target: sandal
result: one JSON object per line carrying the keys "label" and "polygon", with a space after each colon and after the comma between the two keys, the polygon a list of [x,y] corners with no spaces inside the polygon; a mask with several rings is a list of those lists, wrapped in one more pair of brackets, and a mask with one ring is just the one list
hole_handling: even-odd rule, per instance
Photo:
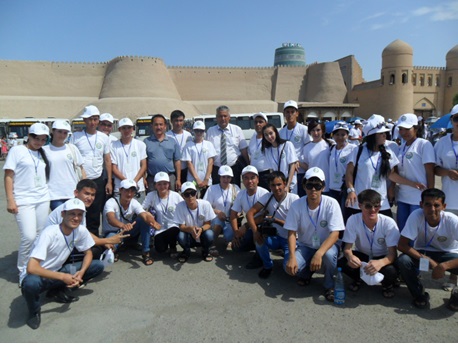
{"label": "sandal", "polygon": [[413,300],[413,305],[418,308],[420,309],[424,309],[428,307],[429,305],[429,300],[430,298],[429,293],[425,292],[424,293]]}
{"label": "sandal", "polygon": [[447,307],[449,309],[455,312],[457,312],[458,310],[458,287],[454,287],[451,293],[451,296],[448,302]]}
{"label": "sandal", "polygon": [[205,262],[209,262],[213,261],[213,257],[210,253],[206,253],[205,255],[205,252],[202,256],[202,257]]}
{"label": "sandal", "polygon": [[360,280],[356,280],[358,281],[354,281],[349,285],[348,289],[353,292],[356,292],[360,290],[358,289],[360,289],[362,285],[362,281]]}
{"label": "sandal", "polygon": [[297,280],[297,284],[300,286],[308,286],[311,282],[311,277],[306,277],[308,278],[298,278]]}
{"label": "sandal", "polygon": [[384,298],[393,298],[395,295],[394,289],[394,285],[391,285],[387,286],[382,286],[382,294]]}
{"label": "sandal", "polygon": [[147,254],[142,254],[142,260],[144,265],[149,266],[153,264],[154,262],[155,261],[151,258],[149,253],[145,253]]}
{"label": "sandal", "polygon": [[119,253],[118,252],[114,252],[114,262],[118,262],[119,260]]}
{"label": "sandal", "polygon": [[186,263],[189,258],[189,254],[187,254],[187,253],[183,251],[183,253],[182,251],[178,257],[178,260],[180,264]]}
{"label": "sandal", "polygon": [[219,255],[219,253],[215,246],[213,246],[209,248],[209,252],[208,252],[211,256],[216,257],[220,256]]}
{"label": "sandal", "polygon": [[332,288],[328,288],[330,289],[326,289],[324,293],[324,297],[325,297],[327,301],[332,302],[334,302],[334,289]]}

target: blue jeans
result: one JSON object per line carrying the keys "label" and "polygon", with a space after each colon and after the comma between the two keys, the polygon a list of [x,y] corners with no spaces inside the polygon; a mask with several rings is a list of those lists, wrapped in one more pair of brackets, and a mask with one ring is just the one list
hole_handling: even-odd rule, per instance
{"label": "blue jeans", "polygon": [[420,208],[419,204],[415,205],[401,202],[397,202],[397,213],[396,218],[399,230],[402,231],[405,225],[408,218],[413,211]]}
{"label": "blue jeans", "polygon": [[[412,296],[416,298],[424,294],[424,288],[421,282],[418,278],[419,271],[418,270],[419,264],[419,260],[413,258],[406,254],[402,254],[396,261],[401,275],[405,282]],[[437,252],[420,250],[419,252],[431,258],[435,261],[439,263],[451,260],[458,258],[458,253],[442,252]],[[449,272],[454,274],[458,274],[458,268],[456,269],[449,270]]]}
{"label": "blue jeans", "polygon": [[178,242],[183,249],[185,253],[189,255],[191,247],[202,246],[202,254],[206,256],[209,252],[209,248],[213,245],[214,238],[214,234],[213,230],[209,229],[210,230],[203,231],[200,237],[201,244],[197,243],[190,233],[180,231],[178,235]]}
{"label": "blue jeans", "polygon": [[[337,267],[337,259],[339,251],[338,245],[334,244],[324,255],[322,258],[322,269],[324,269],[324,282],[323,286],[326,289],[334,288],[334,280],[333,276],[335,271]],[[310,262],[317,250],[306,246],[298,246],[295,253],[296,259],[298,265],[298,269],[297,276],[301,278],[309,278],[312,276],[312,272],[310,270]]]}
{"label": "blue jeans", "polygon": [[[22,287],[22,293],[26,301],[29,312],[31,315],[37,313],[40,309],[40,294],[45,291],[57,288],[63,288],[66,286],[64,282],[60,281],[41,277],[37,275],[27,275],[22,282],[21,289]],[[83,277],[83,282],[86,282],[102,273],[104,269],[103,263],[99,260],[93,260]],[[70,273],[70,268],[71,264],[65,264],[58,272]],[[77,271],[81,270],[80,269],[83,261],[74,263]]]}
{"label": "blue jeans", "polygon": [[[140,239],[142,244],[142,251],[144,254],[150,252],[150,238],[151,240],[150,226],[140,217],[136,217],[136,223],[131,230],[124,234],[130,234],[130,238],[134,238],[140,235]],[[106,239],[107,238],[111,237],[117,234],[116,232],[109,232],[105,234]],[[118,250],[119,244],[116,244],[114,249]]]}
{"label": "blue jeans", "polygon": [[255,246],[253,238],[253,231],[250,229],[248,229],[243,236],[239,239],[240,245],[240,246],[235,247],[237,246],[232,245],[232,251],[237,252],[246,251],[250,251],[256,248],[255,247]]}
{"label": "blue jeans", "polygon": [[60,199],[58,200],[51,200],[50,203],[50,207],[51,211],[52,211],[61,205],[65,203],[68,199]]}
{"label": "blue jeans", "polygon": [[284,252],[284,259],[283,264],[284,270],[289,257],[289,251],[288,240],[284,238],[277,235],[278,236],[272,236],[264,237],[264,241],[262,245],[259,245],[256,241],[255,243],[257,251],[260,257],[263,262],[263,266],[265,269],[269,269],[273,268],[273,262],[270,256],[269,249],[276,250],[281,248]]}
{"label": "blue jeans", "polygon": [[211,225],[213,229],[216,225],[217,225],[221,227],[223,232],[223,235],[226,241],[226,242],[230,242],[233,240],[234,234],[232,227],[229,221],[225,221],[221,220],[217,217],[216,218],[212,220]]}

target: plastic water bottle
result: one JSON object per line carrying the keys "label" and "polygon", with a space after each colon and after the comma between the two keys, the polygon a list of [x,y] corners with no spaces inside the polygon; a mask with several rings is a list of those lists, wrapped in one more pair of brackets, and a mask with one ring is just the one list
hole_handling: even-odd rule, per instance
{"label": "plastic water bottle", "polygon": [[335,279],[334,296],[334,304],[338,305],[342,305],[345,303],[345,299],[346,295],[343,276],[342,272],[342,268],[338,267],[337,275]]}

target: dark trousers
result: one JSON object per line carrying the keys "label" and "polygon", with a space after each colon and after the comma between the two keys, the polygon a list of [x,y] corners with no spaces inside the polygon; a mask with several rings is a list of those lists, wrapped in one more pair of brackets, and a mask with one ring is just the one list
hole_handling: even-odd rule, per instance
{"label": "dark trousers", "polygon": [[95,235],[99,237],[99,230],[101,219],[101,213],[103,210],[103,206],[105,202],[106,196],[105,186],[105,181],[101,175],[99,178],[93,179],[97,186],[96,194],[94,201],[91,206],[87,208],[86,217],[86,226],[89,231]]}
{"label": "dark trousers", "polygon": [[156,250],[158,253],[162,253],[166,252],[168,248],[172,249],[176,249],[177,243],[178,234],[180,231],[178,227],[172,227],[167,230],[159,234],[154,237],[154,246]]}

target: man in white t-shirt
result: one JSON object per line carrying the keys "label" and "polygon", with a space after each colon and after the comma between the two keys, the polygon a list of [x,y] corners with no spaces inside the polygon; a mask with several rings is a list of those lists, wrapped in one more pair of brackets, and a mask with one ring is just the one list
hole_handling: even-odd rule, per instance
{"label": "man in white t-shirt", "polygon": [[349,140],[348,138],[349,143],[354,143],[352,144],[359,145],[362,141],[362,128],[363,126],[361,121],[360,120],[356,120],[353,124],[353,126],[350,130],[349,135]]}
{"label": "man in white t-shirt", "polygon": [[324,269],[324,295],[327,301],[334,302],[334,281],[333,276],[337,266],[337,260],[339,249],[337,242],[339,238],[339,232],[345,229],[342,215],[339,204],[336,200],[328,196],[322,195],[325,184],[325,174],[319,167],[312,167],[307,170],[303,182],[303,186],[306,191],[306,196],[293,203],[290,208],[283,228],[288,231],[288,242],[290,253],[289,259],[285,265],[285,270],[288,274],[299,277],[298,284],[304,286],[310,284],[313,273]]}
{"label": "man in white t-shirt", "polygon": [[[111,195],[113,190],[112,181],[112,170],[110,152],[110,141],[107,135],[97,130],[99,122],[100,112],[94,105],[88,105],[81,116],[85,122],[86,128],[80,132],[76,132],[72,135],[71,142],[77,147],[84,159],[83,167],[86,173],[87,178],[93,180],[97,185],[97,190],[96,197],[91,207],[87,209],[86,218],[88,230],[95,235],[99,236],[100,218],[100,214],[102,210],[106,195]],[[104,163],[107,173],[106,179],[104,179],[103,173]]]}
{"label": "man in white t-shirt", "polygon": [[113,129],[114,119],[114,117],[109,113],[102,113],[100,116],[100,122],[99,120],[98,130],[101,132],[105,133],[109,138],[111,143],[118,140],[118,138],[111,134]]}
{"label": "man in white t-shirt", "polygon": [[[71,199],[64,204],[62,215],[62,223],[58,225],[52,225],[45,228],[34,243],[27,265],[20,277],[22,293],[26,301],[29,312],[27,323],[32,329],[36,329],[40,326],[41,318],[40,293],[49,290],[47,297],[53,297],[56,302],[67,303],[78,301],[78,297],[69,295],[67,291],[71,288],[75,288],[100,274],[104,268],[103,263],[98,260],[93,260],[92,253],[90,249],[94,244],[92,237],[85,227],[80,225],[85,212],[85,206],[83,202],[77,199]],[[64,265],[71,253],[74,247],[85,254],[82,262],[77,262]]]}
{"label": "man in white t-shirt", "polygon": [[134,180],[137,184],[139,193],[143,194],[145,190],[144,178],[147,168],[147,161],[146,146],[144,142],[143,142],[132,137],[134,125],[132,121],[128,118],[122,118],[119,122],[119,130],[121,133],[121,139],[111,143],[111,156],[114,181],[114,192],[118,194],[121,181],[127,179]]}
{"label": "man in white t-shirt", "polygon": [[[445,194],[442,190],[431,188],[423,191],[421,195],[420,209],[414,210],[408,218],[405,226],[402,230],[398,248],[403,254],[399,257],[397,262],[401,274],[413,298],[413,305],[421,309],[429,307],[429,295],[425,290],[418,276],[420,271],[427,271],[432,270],[432,279],[442,279],[447,271],[454,274],[458,274],[458,216],[444,211],[446,207]],[[458,287],[454,286],[448,304],[448,308],[454,311],[458,311]]]}

